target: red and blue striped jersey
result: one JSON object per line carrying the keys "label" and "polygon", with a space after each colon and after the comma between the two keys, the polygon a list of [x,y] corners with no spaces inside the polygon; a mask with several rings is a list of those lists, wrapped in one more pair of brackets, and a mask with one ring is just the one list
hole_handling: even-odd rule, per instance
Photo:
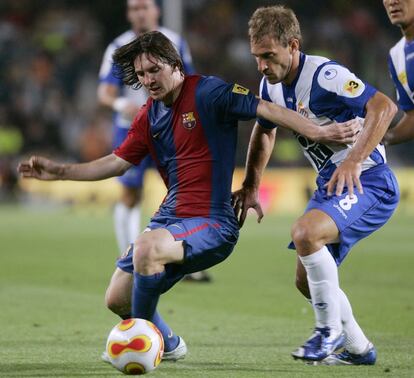
{"label": "red and blue striped jersey", "polygon": [[121,158],[136,166],[149,152],[155,162],[168,190],[167,194],[158,211],[158,215],[184,218],[193,217],[234,217],[231,201],[231,185],[234,168],[237,139],[237,121],[255,118],[259,99],[246,89],[236,84],[229,84],[215,77],[208,77],[197,75],[185,76],[180,94],[171,107],[167,107],[163,102],[149,99],[135,117],[125,142],[113,152]]}

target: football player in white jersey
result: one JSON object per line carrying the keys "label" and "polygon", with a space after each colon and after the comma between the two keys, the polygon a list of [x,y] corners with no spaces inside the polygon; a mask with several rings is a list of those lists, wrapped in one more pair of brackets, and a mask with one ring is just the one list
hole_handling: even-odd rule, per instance
{"label": "football player in white jersey", "polygon": [[[354,145],[339,145],[318,143],[299,135],[295,135],[309,161],[318,173],[317,188],[304,213],[293,225],[291,233],[293,241],[289,247],[297,250],[296,287],[313,305],[316,323],[314,334],[292,353],[293,358],[327,364],[373,365],[376,360],[376,351],[355,320],[347,297],[340,287],[337,268],[355,243],[375,231],[388,221],[399,201],[398,183],[386,163],[385,150],[380,143],[396,111],[396,107],[390,99],[357,77],[342,65],[323,57],[306,55],[300,51],[301,33],[298,21],[293,11],[282,6],[272,6],[256,9],[249,22],[249,34],[252,53],[263,76],[260,87],[261,97],[280,105],[299,112],[322,127],[333,121],[342,122],[357,118],[363,127]],[[234,207],[242,226],[248,208],[253,207],[261,217],[262,213],[258,201],[258,189],[261,177],[273,149],[277,125],[258,118],[251,137],[246,166],[246,175],[242,188],[233,195]],[[334,353],[342,347],[346,349],[341,353]]]}
{"label": "football player in white jersey", "polygon": [[[149,95],[147,91],[143,88],[136,90],[123,84],[122,79],[117,72],[117,67],[112,64],[112,55],[116,49],[134,40],[136,36],[148,31],[158,30],[168,37],[176,47],[183,61],[185,73],[190,74],[194,72],[190,52],[186,41],[179,35],[173,31],[158,25],[160,12],[155,0],[127,0],[127,18],[131,25],[131,29],[123,33],[108,45],[104,55],[99,74],[100,83],[98,87],[98,99],[100,103],[109,107],[114,110],[113,129],[113,148],[118,147],[126,137],[132,121],[139,109],[146,101]],[[120,202],[116,204],[114,211],[114,219],[116,235],[120,253],[125,252],[129,246],[137,237],[140,231],[140,206],[144,173],[146,168],[152,163],[148,156],[138,167],[134,167],[119,179],[122,186],[122,194]]]}
{"label": "football player in white jersey", "polygon": [[383,3],[392,24],[400,27],[403,36],[397,44],[390,49],[390,53],[388,59],[388,64],[392,79],[396,88],[399,107],[404,111],[404,115],[395,127],[389,130],[385,137],[385,141],[389,144],[395,144],[414,139],[414,0],[383,0]]}

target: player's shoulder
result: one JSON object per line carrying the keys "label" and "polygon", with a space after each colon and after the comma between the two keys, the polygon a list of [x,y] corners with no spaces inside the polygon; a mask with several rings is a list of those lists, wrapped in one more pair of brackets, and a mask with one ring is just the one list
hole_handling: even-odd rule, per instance
{"label": "player's shoulder", "polygon": [[265,76],[263,76],[260,82],[259,89],[259,94],[260,98],[265,99],[263,100],[274,102],[272,103],[282,104],[283,102],[282,100],[284,96],[283,95],[283,87],[282,83],[278,83],[274,84],[269,83]]}
{"label": "player's shoulder", "polygon": [[110,45],[112,45],[115,49],[125,45],[127,44],[136,38],[136,35],[133,30],[128,30],[118,36],[112,41]]}
{"label": "player's shoulder", "polygon": [[226,83],[224,80],[217,76],[209,75],[189,75],[186,77],[199,77],[200,81],[200,84],[208,85],[208,84],[212,85],[217,84],[222,84]]}
{"label": "player's shoulder", "polygon": [[154,102],[152,98],[150,97],[149,97],[145,104],[143,104],[133,119],[131,127],[138,128],[138,127],[142,127],[147,124],[148,117]]}
{"label": "player's shoulder", "polygon": [[318,69],[315,73],[313,89],[323,89],[329,92],[341,93],[347,96],[356,97],[364,91],[365,85],[362,80],[361,80],[345,66],[335,61],[327,59],[327,60],[319,65]]}
{"label": "player's shoulder", "polygon": [[329,58],[321,56],[315,55],[305,55],[304,69],[308,68],[317,70],[316,69],[331,62]]}
{"label": "player's shoulder", "polygon": [[241,94],[246,95],[251,91],[238,83],[230,83],[217,76],[190,75],[189,77],[199,77],[199,88],[209,91],[222,90],[226,91],[231,89],[232,92],[236,94]]}
{"label": "player's shoulder", "polygon": [[161,26],[158,29],[158,31],[165,35],[167,38],[177,46],[179,46],[180,45],[183,38],[180,34],[168,28]]}
{"label": "player's shoulder", "polygon": [[404,47],[406,43],[406,38],[403,36],[394,46],[390,48],[389,52],[391,57],[401,54],[403,51],[404,53]]}

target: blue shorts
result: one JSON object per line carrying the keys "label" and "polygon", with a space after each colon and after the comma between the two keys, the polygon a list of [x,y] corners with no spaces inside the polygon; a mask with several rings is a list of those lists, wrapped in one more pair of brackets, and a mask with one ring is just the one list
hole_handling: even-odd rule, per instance
{"label": "blue shorts", "polygon": [[[141,162],[138,166],[132,166],[125,174],[117,179],[125,186],[129,188],[142,188],[143,184],[143,179],[146,169],[153,166],[153,162],[150,156],[148,154]],[[121,145],[126,138],[129,130],[130,129],[117,126],[114,126],[113,131],[113,147],[114,149]]]}
{"label": "blue shorts", "polygon": [[[399,200],[399,191],[398,184],[394,175],[390,169],[386,164],[381,164],[361,173],[360,179],[365,194],[354,193],[355,200],[350,200],[346,190],[341,196],[334,196],[328,197],[324,185],[329,181],[319,176],[317,179],[318,188],[309,202],[307,207],[305,213],[312,209],[317,209],[323,211],[333,219],[339,231],[340,243],[330,244],[327,246],[330,252],[339,266],[347,255],[351,248],[359,241],[377,230],[388,221],[396,208]],[[293,242],[289,246],[290,249],[295,249]]]}
{"label": "blue shorts", "polygon": [[[161,292],[166,292],[177,282],[187,274],[195,272],[209,268],[223,261],[231,254],[238,239],[239,232],[237,223],[231,220],[224,222],[216,219],[199,217],[195,218],[171,218],[156,216],[151,221],[148,226],[151,230],[163,228],[169,231],[173,236],[176,241],[183,241],[184,251],[184,262],[181,264],[170,263],[165,265],[166,277],[166,284]],[[126,254],[117,261],[117,267],[128,273],[133,273],[133,264],[132,257],[134,248],[130,248]]]}

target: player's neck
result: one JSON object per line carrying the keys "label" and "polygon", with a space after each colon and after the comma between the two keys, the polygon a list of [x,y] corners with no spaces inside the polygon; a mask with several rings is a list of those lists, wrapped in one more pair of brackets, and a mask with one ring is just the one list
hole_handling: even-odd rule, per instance
{"label": "player's neck", "polygon": [[283,81],[282,82],[286,85],[290,85],[295,79],[298,73],[298,71],[300,63],[300,51],[298,50],[292,55],[292,59],[291,63],[290,68],[287,75]]}
{"label": "player's neck", "polygon": [[404,27],[401,28],[402,32],[404,35],[407,41],[411,41],[414,40],[414,23],[412,23],[407,26],[407,27],[404,28]]}
{"label": "player's neck", "polygon": [[162,100],[165,106],[170,107],[171,107],[180,94],[183,86],[184,79],[184,75],[180,74],[176,81],[175,81],[173,90]]}

